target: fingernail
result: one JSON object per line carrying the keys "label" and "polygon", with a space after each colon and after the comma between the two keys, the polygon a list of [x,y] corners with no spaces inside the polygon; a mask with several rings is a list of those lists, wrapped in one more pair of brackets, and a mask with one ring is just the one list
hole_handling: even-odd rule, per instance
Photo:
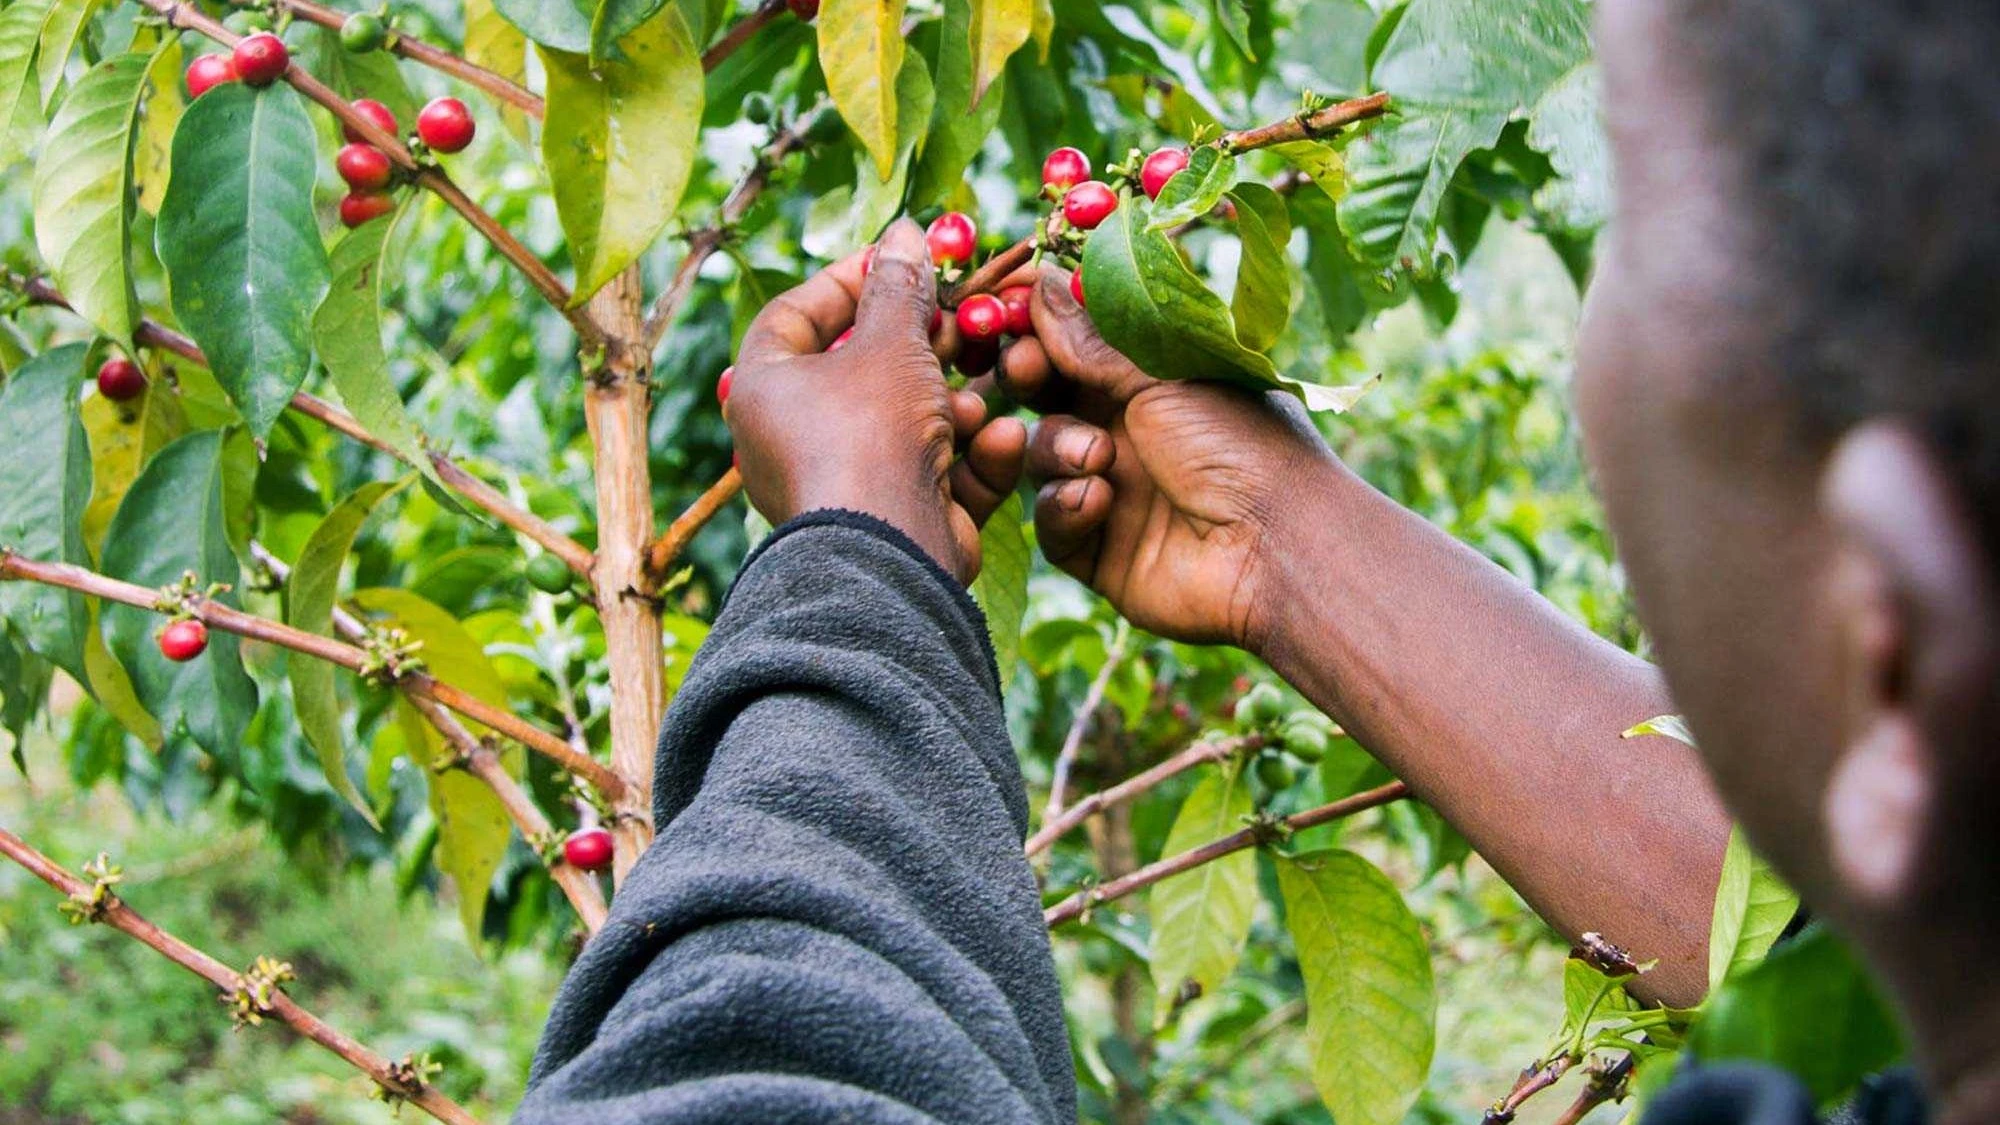
{"label": "fingernail", "polygon": [[1088,480],[1077,480],[1065,485],[1061,490],[1059,501],[1065,510],[1073,513],[1081,510],[1088,492]]}
{"label": "fingernail", "polygon": [[916,263],[928,261],[928,249],[922,228],[912,220],[903,217],[892,224],[878,243],[880,257]]}
{"label": "fingernail", "polygon": [[1060,437],[1059,443],[1061,455],[1066,463],[1078,469],[1085,466],[1097,440],[1097,436],[1093,433],[1081,430],[1074,430]]}

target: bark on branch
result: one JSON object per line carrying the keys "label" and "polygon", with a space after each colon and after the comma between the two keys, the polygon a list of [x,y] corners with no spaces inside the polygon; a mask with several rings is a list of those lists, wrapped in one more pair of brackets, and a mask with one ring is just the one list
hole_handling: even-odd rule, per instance
{"label": "bark on branch", "polygon": [[[278,1019],[301,1035],[353,1065],[393,1098],[410,1103],[446,1125],[480,1125],[472,1114],[428,1084],[409,1081],[406,1068],[372,1051],[302,1007],[281,990],[273,988],[260,1014]],[[106,895],[97,909],[95,920],[125,933],[211,983],[226,995],[244,988],[244,975],[147,920],[114,895]],[[77,898],[91,898],[96,885],[75,876],[7,830],[0,827],[0,852],[58,891]]]}
{"label": "bark on branch", "polygon": [[1130,638],[1130,625],[1121,621],[1115,639],[1108,649],[1105,660],[1080,703],[1053,764],[1049,794],[1043,813],[1044,825],[1054,821],[1062,815],[1069,777],[1092,719],[1102,702],[1111,680],[1125,657]]}
{"label": "bark on branch", "polygon": [[[383,49],[458,79],[538,119],[544,117],[544,104],[542,99],[508,78],[479,66],[461,56],[400,33],[393,36]],[[330,8],[308,0],[275,0],[277,6],[291,11],[297,18],[332,29],[339,29],[351,13]]]}
{"label": "bark on branch", "polygon": [[[586,780],[613,799],[624,794],[626,786],[620,778],[601,763],[578,752],[559,737],[457,687],[419,672],[400,677],[395,683],[410,694],[436,702],[542,754]],[[368,657],[359,648],[219,604],[207,599],[190,599],[185,608],[210,627],[322,659],[358,673]],[[0,549],[0,578],[38,582],[149,610],[156,610],[158,591],[121,581],[74,565],[30,560]]]}
{"label": "bark on branch", "polygon": [[1167,780],[1201,764],[1219,761],[1262,746],[1265,740],[1260,734],[1200,741],[1118,784],[1090,794],[1052,818],[1045,816],[1042,826],[1028,839],[1024,851],[1031,857],[1045,850],[1074,828],[1098,813],[1137,798]]}
{"label": "bark on branch", "polygon": [[[1252,826],[1174,856],[1167,857],[1113,880],[1078,892],[1045,910],[1045,923],[1052,928],[1076,919],[1096,906],[1119,899],[1160,881],[1269,840],[1272,828]],[[1278,823],[1284,830],[1299,831],[1384,805],[1407,796],[1410,790],[1400,780],[1285,818]]]}
{"label": "bark on branch", "polygon": [[655,584],[665,578],[669,569],[696,534],[726,505],[742,491],[742,478],[739,469],[733,468],[687,507],[647,549],[647,569],[650,580]]}

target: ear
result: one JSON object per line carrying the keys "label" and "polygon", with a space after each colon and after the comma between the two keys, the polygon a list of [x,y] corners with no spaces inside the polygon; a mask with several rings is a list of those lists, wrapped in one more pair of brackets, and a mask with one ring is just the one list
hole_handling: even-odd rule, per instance
{"label": "ear", "polygon": [[1879,421],[1857,426],[1840,441],[1821,477],[1821,500],[1838,552],[1827,597],[1837,640],[1842,714],[1830,717],[1842,740],[1823,798],[1824,824],[1834,871],[1855,899],[1880,907],[1917,902],[1950,881],[1951,852],[1966,845],[1956,823],[1971,810],[1948,796],[1966,792],[1989,768],[1990,749],[1981,733],[1994,702],[1993,569],[1968,505],[1928,444],[1903,422]]}

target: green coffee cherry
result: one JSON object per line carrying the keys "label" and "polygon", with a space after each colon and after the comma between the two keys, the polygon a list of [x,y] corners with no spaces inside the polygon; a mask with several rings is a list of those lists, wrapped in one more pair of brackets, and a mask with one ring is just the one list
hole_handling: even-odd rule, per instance
{"label": "green coffee cherry", "polygon": [[387,32],[381,18],[369,13],[356,13],[348,17],[341,26],[339,34],[342,47],[352,53],[365,53],[379,49],[386,40]]}
{"label": "green coffee cherry", "polygon": [[1234,718],[1239,730],[1252,730],[1277,721],[1284,714],[1284,699],[1282,693],[1270,684],[1259,684],[1252,687],[1236,704]]}
{"label": "green coffee cherry", "polygon": [[545,593],[556,594],[566,591],[571,584],[571,570],[562,559],[551,553],[542,553],[530,559],[526,568],[526,576],[531,585]]}
{"label": "green coffee cherry", "polygon": [[837,141],[845,134],[846,128],[844,121],[836,110],[830,106],[821,110],[808,125],[803,134],[805,140],[812,144],[827,144]]}
{"label": "green coffee cherry", "polygon": [[1315,712],[1295,712],[1284,721],[1279,732],[1279,739],[1289,752],[1308,763],[1318,762],[1327,752],[1330,742],[1330,723]]}
{"label": "green coffee cherry", "polygon": [[747,96],[743,104],[743,116],[748,122],[758,125],[767,125],[772,119],[774,112],[773,104],[768,96],[760,92],[754,92]]}
{"label": "green coffee cherry", "polygon": [[245,36],[258,32],[271,30],[273,25],[268,14],[258,9],[239,9],[230,13],[223,21],[223,26],[236,35]]}
{"label": "green coffee cherry", "polygon": [[1261,756],[1255,763],[1256,777],[1272,794],[1285,791],[1297,782],[1299,773],[1295,765],[1283,753],[1272,753]]}

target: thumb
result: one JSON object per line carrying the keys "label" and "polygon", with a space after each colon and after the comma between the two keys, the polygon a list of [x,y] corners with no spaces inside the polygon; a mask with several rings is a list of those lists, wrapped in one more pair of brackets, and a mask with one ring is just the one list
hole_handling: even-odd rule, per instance
{"label": "thumb", "polygon": [[873,337],[877,347],[908,343],[929,353],[928,330],[936,305],[936,287],[924,231],[913,221],[905,217],[892,224],[877,245],[873,263],[863,285],[855,319],[856,335]]}
{"label": "thumb", "polygon": [[1085,310],[1071,295],[1069,273],[1056,269],[1044,269],[1032,300],[1031,311],[1035,332],[1054,369],[1083,388],[1103,395],[1115,403],[1124,403],[1156,382],[1101,337]]}

